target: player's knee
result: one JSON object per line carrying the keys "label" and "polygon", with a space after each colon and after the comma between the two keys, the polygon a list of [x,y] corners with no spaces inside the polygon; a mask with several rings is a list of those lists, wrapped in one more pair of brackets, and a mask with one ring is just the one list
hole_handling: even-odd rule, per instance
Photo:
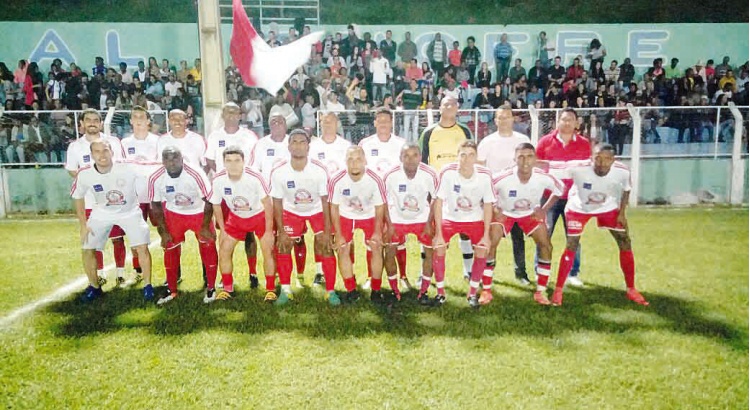
{"label": "player's knee", "polygon": [[569,250],[575,251],[578,247],[579,241],[579,237],[577,236],[569,236],[567,239],[566,244],[566,248]]}

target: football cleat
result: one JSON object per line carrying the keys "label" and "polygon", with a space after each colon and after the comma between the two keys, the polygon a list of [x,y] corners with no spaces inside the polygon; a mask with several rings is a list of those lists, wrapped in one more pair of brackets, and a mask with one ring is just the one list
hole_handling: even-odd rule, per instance
{"label": "football cleat", "polygon": [[313,282],[313,286],[321,286],[325,284],[324,276],[322,274],[318,273],[317,273],[314,278]]}
{"label": "football cleat", "polygon": [[330,306],[338,306],[341,304],[341,300],[338,295],[335,291],[331,291],[326,293],[326,298],[328,301]]}
{"label": "football cleat", "polygon": [[649,302],[645,300],[645,298],[634,288],[627,290],[626,297],[630,300],[638,304],[645,306],[649,306]]}
{"label": "football cleat", "polygon": [[421,289],[421,285],[423,278],[421,272],[420,274],[417,278],[415,285],[415,289]]}
{"label": "football cleat", "polygon": [[542,291],[536,291],[533,296],[535,302],[536,302],[541,305],[545,305],[546,306],[552,304],[549,300],[546,295],[546,292]]}
{"label": "football cleat", "polygon": [[490,303],[493,299],[493,295],[491,291],[489,290],[482,290],[482,291],[478,300],[481,305],[486,305]]}
{"label": "football cleat", "polygon": [[259,284],[258,278],[257,275],[249,275],[250,288],[253,289],[254,289],[258,288]]}
{"label": "football cleat", "polygon": [[376,304],[381,304],[385,302],[385,295],[381,292],[383,291],[371,291],[370,300],[372,302]]}
{"label": "football cleat", "polygon": [[85,289],[82,299],[85,302],[90,302],[94,300],[103,296],[103,292],[101,288],[96,288],[90,285]]}
{"label": "football cleat", "polygon": [[[224,301],[231,300],[233,297],[233,292],[229,292],[225,290],[222,290],[216,294],[216,300]],[[204,301],[205,303],[205,299],[204,297]]]}
{"label": "football cleat", "polygon": [[264,298],[264,302],[271,303],[275,302],[278,298],[275,292],[271,291],[267,291],[265,296]]}
{"label": "football cleat", "polygon": [[207,304],[211,303],[216,300],[216,290],[214,289],[206,289],[206,292],[202,303]]}
{"label": "football cleat", "polygon": [[464,280],[467,282],[469,282],[471,278],[471,273],[469,272],[465,272],[463,275]]}
{"label": "football cleat", "polygon": [[119,276],[117,278],[116,276],[116,281],[115,285],[117,288],[121,288],[125,287],[126,283],[125,277]]}
{"label": "football cleat", "polygon": [[479,301],[476,295],[471,296],[467,297],[467,300],[470,307],[474,309],[479,309],[480,305]]}
{"label": "football cleat", "polygon": [[98,283],[100,287],[106,284],[107,282],[107,280],[104,273],[100,274],[97,274],[98,279]]}
{"label": "football cleat", "polygon": [[169,292],[168,291],[167,295],[159,299],[156,303],[160,306],[164,305],[177,298],[178,294]]}
{"label": "football cleat", "polygon": [[561,306],[563,301],[563,288],[556,288],[553,293],[552,299],[551,300],[551,304],[554,306]]}
{"label": "football cleat", "polygon": [[275,306],[282,306],[288,304],[292,299],[293,301],[293,294],[285,292],[286,291],[281,291],[276,300],[276,301],[273,302]]}
{"label": "football cleat", "polygon": [[360,296],[359,292],[355,289],[346,293],[346,301],[349,303],[354,303],[358,301],[360,297]]}
{"label": "football cleat", "polygon": [[437,294],[433,300],[433,306],[441,306],[445,304],[447,299],[446,300],[446,296],[441,294]]}
{"label": "football cleat", "polygon": [[155,297],[153,286],[150,284],[146,284],[148,285],[144,286],[143,291],[144,299],[147,301],[153,301]]}
{"label": "football cleat", "polygon": [[423,306],[432,306],[433,302],[426,293],[423,293],[419,295],[417,299],[419,304]]}
{"label": "football cleat", "polygon": [[369,277],[364,283],[362,286],[362,289],[367,290],[371,288],[371,280]]}
{"label": "football cleat", "polygon": [[131,278],[125,281],[124,286],[130,287],[136,285],[142,281],[143,279],[141,274],[136,274]]}
{"label": "football cleat", "polygon": [[569,276],[566,281],[566,285],[569,285],[576,288],[582,288],[585,286],[583,282],[576,276]]}
{"label": "football cleat", "polygon": [[400,279],[400,287],[406,292],[411,290],[413,288],[412,287],[407,277],[404,277]]}

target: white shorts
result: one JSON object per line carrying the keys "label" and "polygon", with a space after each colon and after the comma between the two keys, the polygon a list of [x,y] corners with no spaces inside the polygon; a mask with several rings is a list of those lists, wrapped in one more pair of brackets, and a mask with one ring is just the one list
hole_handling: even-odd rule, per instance
{"label": "white shorts", "polygon": [[129,240],[129,245],[133,247],[150,243],[150,233],[148,225],[143,218],[139,208],[136,208],[136,211],[132,213],[118,216],[116,220],[112,218],[97,218],[93,213],[91,218],[87,222],[87,226],[93,231],[87,238],[83,245],[83,249],[91,249],[102,250],[108,239],[110,231],[115,224],[121,227],[124,231]]}

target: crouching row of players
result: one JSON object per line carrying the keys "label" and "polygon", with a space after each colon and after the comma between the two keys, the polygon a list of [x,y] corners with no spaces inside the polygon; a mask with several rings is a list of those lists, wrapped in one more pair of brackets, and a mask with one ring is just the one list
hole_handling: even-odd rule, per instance
{"label": "crouching row of players", "polygon": [[[382,302],[388,297],[382,289],[383,267],[396,300],[401,298],[395,260],[396,246],[404,243],[408,234],[415,234],[427,253],[418,292],[419,304],[440,305],[446,302],[445,283],[447,244],[456,233],[469,237],[476,252],[467,295],[468,304],[475,308],[492,301],[493,266],[487,266],[487,255],[516,223],[538,245],[537,286],[533,299],[541,305],[562,305],[565,282],[582,229],[591,217],[596,217],[599,226],[610,230],[620,249],[620,259],[630,300],[643,305],[649,304],[634,287],[634,266],[625,213],[630,187],[629,170],[615,160],[612,146],[597,145],[590,161],[565,165],[574,185],[566,209],[568,240],[560,262],[555,290],[551,302],[545,293],[551,270],[552,248],[543,218],[562,192],[563,184],[540,168],[559,165],[538,162],[532,144],[523,143],[515,149],[516,166],[496,175],[476,163],[476,145],[468,140],[458,147],[458,161],[443,168],[439,176],[422,162],[419,146],[407,144],[401,149],[401,164],[380,177],[368,167],[362,147],[352,146],[346,151],[346,168],[329,177],[323,164],[308,158],[309,136],[302,130],[294,130],[289,137],[290,159],[275,165],[268,182],[256,171],[246,167],[242,149],[229,146],[223,153],[225,170],[215,175],[211,184],[203,172],[184,163],[178,147],[168,147],[162,152],[163,166],[149,178],[148,193],[164,253],[168,293],[156,302],[163,305],[178,297],[177,281],[181,245],[188,229],[196,234],[206,278],[205,303],[232,298],[234,289],[232,257],[236,244],[252,232],[257,238],[263,254],[266,279],[266,301],[284,305],[293,299],[291,284],[293,244],[303,236],[308,224],[313,232],[316,260],[321,260],[328,303],[338,306],[343,300],[335,290],[337,264],[346,290],[343,301],[359,300],[351,256],[353,232],[360,228],[371,251],[371,301]],[[154,299],[148,243],[148,227],[139,210],[135,192],[135,174],[126,163],[113,163],[109,144],[101,140],[90,143],[94,166],[80,171],[72,190],[81,223],[84,265],[90,284],[85,295],[90,300],[101,295],[95,269],[94,250],[102,248],[113,225],[119,225],[128,236],[143,268],[144,298]],[[97,198],[88,222],[84,214],[83,196],[89,191]],[[427,294],[434,275],[437,294],[432,300]],[[219,293],[215,287],[218,269],[224,287]],[[214,219],[221,230],[217,252]],[[282,291],[275,293],[276,275]]]}

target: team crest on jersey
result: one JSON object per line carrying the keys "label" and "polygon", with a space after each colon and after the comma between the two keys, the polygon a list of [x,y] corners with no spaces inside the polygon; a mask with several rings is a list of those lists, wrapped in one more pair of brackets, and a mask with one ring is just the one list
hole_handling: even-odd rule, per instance
{"label": "team crest on jersey", "polygon": [[473,208],[471,200],[468,197],[464,196],[459,196],[456,201],[457,209],[455,210],[459,211],[468,212],[472,210]]}
{"label": "team crest on jersey", "polygon": [[225,140],[219,140],[218,145],[221,149],[221,147],[225,147],[226,145],[226,144]]}
{"label": "team crest on jersey", "polygon": [[514,202],[514,210],[519,211],[527,211],[531,209],[532,209],[532,203],[526,199],[520,199]]}
{"label": "team crest on jersey", "polygon": [[93,188],[95,192],[103,192],[103,186],[99,184],[95,184],[94,186],[93,184]]}
{"label": "team crest on jersey", "polygon": [[325,158],[325,153],[321,152],[317,154],[318,160],[324,160]]}
{"label": "team crest on jersey", "polygon": [[230,187],[225,187],[224,190],[224,195],[232,195],[232,188]]}
{"label": "team crest on jersey", "polygon": [[592,189],[592,184],[590,183],[584,183],[583,185],[583,189],[590,189],[588,190]]}
{"label": "team crest on jersey", "polygon": [[176,194],[174,199],[176,206],[184,207],[191,206],[195,203],[194,202],[190,197],[180,193]]}
{"label": "team crest on jersey", "polygon": [[117,190],[112,190],[106,193],[106,202],[107,200],[106,206],[121,206],[126,204],[123,193]]}
{"label": "team crest on jersey", "polygon": [[350,194],[350,189],[346,188],[347,189],[343,189],[342,194],[342,195],[347,196],[351,195]]}
{"label": "team crest on jersey", "polygon": [[313,198],[311,194],[311,193],[304,189],[301,189],[297,190],[294,196],[294,203],[295,205],[300,204],[310,204],[313,202]]}
{"label": "team crest on jersey", "polygon": [[592,193],[588,195],[587,202],[585,203],[590,204],[601,204],[605,202],[607,197],[608,196],[604,193],[598,192],[592,192]]}
{"label": "team crest on jersey", "polygon": [[293,181],[287,181],[287,187],[288,189],[292,189],[295,188],[295,182]]}
{"label": "team crest on jersey", "polygon": [[267,151],[266,155],[269,156],[274,156],[275,154],[275,150],[271,148],[272,149],[267,149]]}
{"label": "team crest on jersey", "polygon": [[460,193],[460,185],[454,185],[453,187],[453,191],[457,193]]}
{"label": "team crest on jersey", "polygon": [[175,190],[174,186],[166,186],[166,193],[174,193],[175,191]]}
{"label": "team crest on jersey", "polygon": [[372,149],[371,152],[371,156],[378,156],[378,149]]}
{"label": "team crest on jersey", "polygon": [[250,201],[247,198],[240,196],[236,197],[234,197],[232,201],[232,207],[234,211],[249,211],[252,209],[250,205]]}
{"label": "team crest on jersey", "polygon": [[508,197],[513,198],[517,197],[517,191],[515,190],[511,190],[510,189]]}
{"label": "team crest on jersey", "polygon": [[128,147],[128,154],[132,154],[131,155],[136,153],[136,151],[135,147]]}
{"label": "team crest on jersey", "polygon": [[348,202],[349,207],[354,211],[357,212],[362,212],[363,210],[363,206],[362,202],[359,197],[352,197]]}
{"label": "team crest on jersey", "polygon": [[401,209],[403,211],[414,212],[418,212],[420,211],[419,206],[419,202],[417,198],[415,196],[411,195],[407,195],[404,199],[403,201],[403,205]]}
{"label": "team crest on jersey", "polygon": [[406,185],[404,184],[399,184],[398,188],[398,192],[406,192]]}
{"label": "team crest on jersey", "polygon": [[83,162],[86,162],[87,163],[91,161],[91,159],[90,155],[87,154],[83,156]]}

